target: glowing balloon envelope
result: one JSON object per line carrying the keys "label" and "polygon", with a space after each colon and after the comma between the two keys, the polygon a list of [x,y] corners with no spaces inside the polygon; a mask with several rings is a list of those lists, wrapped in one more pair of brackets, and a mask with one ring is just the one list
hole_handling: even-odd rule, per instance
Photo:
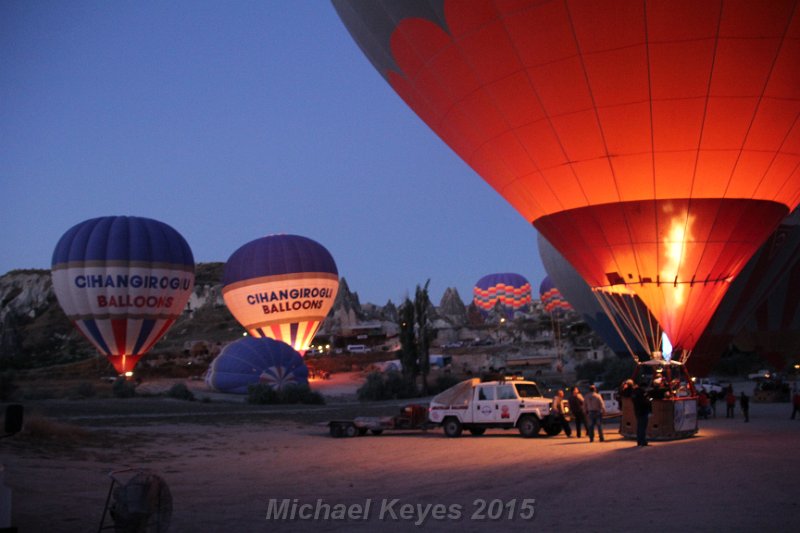
{"label": "glowing balloon envelope", "polygon": [[797,44],[798,11],[795,2],[647,2],[623,0],[612,3],[525,0],[506,2],[445,0],[387,1],[332,0],[339,15],[373,65],[408,105],[455,151],[528,220],[562,253],[596,292],[633,291],[643,300],[677,348],[692,349],[738,271],[800,198],[800,68],[800,49]]}
{"label": "glowing balloon envelope", "polygon": [[52,260],[53,287],[60,305],[73,324],[102,354],[106,355],[120,374],[131,371],[137,362],[163,335],[184,310],[194,285],[194,262],[191,250],[184,238],[169,225],[149,218],[121,216],[109,216],[87,220],[69,229],[57,243]]}
{"label": "glowing balloon envelope", "polygon": [[285,343],[268,338],[260,338],[246,337],[227,345],[211,364],[206,375],[206,383],[212,388],[221,392],[240,394],[247,394],[249,385],[266,384],[278,391],[289,385],[308,385],[308,371],[300,354]]}
{"label": "glowing balloon envelope", "polygon": [[327,249],[312,239],[295,235],[271,235],[247,243],[234,252],[226,262],[223,281],[223,298],[231,313],[253,337],[268,337],[285,342],[302,354],[307,350],[316,332],[330,310],[337,294],[339,281],[336,264]]}
{"label": "glowing balloon envelope", "polygon": [[516,312],[524,310],[531,302],[531,285],[523,276],[513,273],[494,273],[482,277],[473,288],[473,301],[483,316],[488,316],[491,311],[498,307],[507,318],[512,319]]}
{"label": "glowing balloon envelope", "polygon": [[649,355],[650,349],[655,343],[652,339],[657,332],[658,327],[643,304],[634,296],[631,305],[638,308],[641,320],[630,328],[625,325],[625,317],[609,317],[592,290],[581,276],[543,236],[539,233],[538,242],[539,253],[548,276],[571,305],[592,329],[619,356],[631,355],[643,358]]}

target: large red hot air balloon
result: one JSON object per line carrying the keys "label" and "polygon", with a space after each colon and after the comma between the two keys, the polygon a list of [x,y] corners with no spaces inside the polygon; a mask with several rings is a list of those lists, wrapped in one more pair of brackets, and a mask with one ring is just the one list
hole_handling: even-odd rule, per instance
{"label": "large red hot air balloon", "polygon": [[753,1],[637,0],[558,0],[474,1],[445,0],[389,1],[333,0],[334,6],[356,42],[396,92],[451,147],[559,250],[596,292],[634,292],[648,306],[676,347],[691,351],[732,280],[779,222],[800,201],[800,22],[796,0]]}

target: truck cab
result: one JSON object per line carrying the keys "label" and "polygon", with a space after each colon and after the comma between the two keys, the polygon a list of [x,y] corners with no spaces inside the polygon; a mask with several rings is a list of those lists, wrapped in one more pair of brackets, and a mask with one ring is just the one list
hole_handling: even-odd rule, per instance
{"label": "truck cab", "polygon": [[536,382],[513,379],[482,382],[478,379],[472,379],[460,383],[433,398],[429,408],[429,418],[432,423],[441,424],[447,437],[459,437],[464,429],[475,435],[483,434],[488,428],[517,429],[523,437],[534,437],[543,428],[548,435],[556,435],[561,429],[560,424],[555,424],[550,413],[552,400],[542,396]]}

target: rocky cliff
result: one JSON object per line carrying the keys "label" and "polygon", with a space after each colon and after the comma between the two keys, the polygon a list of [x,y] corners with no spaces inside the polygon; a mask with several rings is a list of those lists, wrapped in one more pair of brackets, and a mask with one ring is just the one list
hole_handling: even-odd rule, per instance
{"label": "rocky cliff", "polygon": [[[75,361],[95,354],[95,350],[72,326],[61,309],[54,294],[49,270],[16,270],[0,276],[0,368],[15,367],[22,368]],[[195,287],[188,303],[187,310],[156,346],[154,352],[182,351],[187,344],[197,340],[222,343],[228,342],[241,336],[242,329],[226,308],[221,294],[223,263],[202,263],[197,265]],[[369,303],[361,304],[357,293],[350,290],[346,280],[342,278],[334,306],[320,333],[338,334],[360,324],[379,324],[390,334],[395,331],[398,318],[397,306],[391,300],[382,306]],[[433,318],[451,327],[466,325],[467,311],[456,290],[451,288],[446,290],[439,307],[432,310]]]}

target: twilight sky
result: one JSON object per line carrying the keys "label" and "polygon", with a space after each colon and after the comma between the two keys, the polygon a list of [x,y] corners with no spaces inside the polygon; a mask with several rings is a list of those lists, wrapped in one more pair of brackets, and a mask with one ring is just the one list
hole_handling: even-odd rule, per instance
{"label": "twilight sky", "polygon": [[545,273],[536,248],[536,231],[454,153],[402,102],[359,50],[327,0],[73,2],[6,0],[0,3],[0,220],[0,274],[19,268],[49,268],[54,245],[70,226],[96,216],[133,215],[154,218],[174,226],[188,241],[198,262],[224,261],[243,243],[273,233],[295,233],[315,239],[330,250],[342,275],[364,303],[399,302],[430,278],[431,298],[437,305],[446,287],[456,287],[465,303],[471,299],[472,286],[483,274],[515,271],[529,279],[536,295]]}

